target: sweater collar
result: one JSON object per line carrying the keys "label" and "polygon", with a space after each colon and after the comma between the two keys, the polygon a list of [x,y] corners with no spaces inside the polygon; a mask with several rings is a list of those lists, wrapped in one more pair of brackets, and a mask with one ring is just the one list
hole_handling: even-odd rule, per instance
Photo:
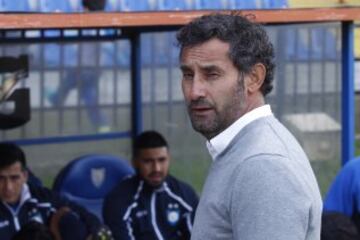
{"label": "sweater collar", "polygon": [[252,122],[260,118],[272,115],[271,107],[267,104],[260,107],[256,108],[245,114],[237,120],[226,129],[222,132],[213,138],[206,142],[207,148],[214,161],[225,149],[239,132],[247,125]]}

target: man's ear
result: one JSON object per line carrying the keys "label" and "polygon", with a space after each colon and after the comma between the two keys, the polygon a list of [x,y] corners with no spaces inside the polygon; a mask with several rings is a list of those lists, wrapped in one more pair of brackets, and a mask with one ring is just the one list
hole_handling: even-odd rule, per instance
{"label": "man's ear", "polygon": [[265,77],[266,73],[266,69],[264,65],[261,63],[256,63],[252,68],[245,79],[246,79],[245,86],[249,94],[254,93],[260,90],[260,89],[263,84]]}

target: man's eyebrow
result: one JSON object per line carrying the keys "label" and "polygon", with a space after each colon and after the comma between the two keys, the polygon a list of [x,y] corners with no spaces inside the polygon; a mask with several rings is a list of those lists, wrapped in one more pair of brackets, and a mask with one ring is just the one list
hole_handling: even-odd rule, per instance
{"label": "man's eyebrow", "polygon": [[207,65],[200,68],[205,71],[212,71],[216,70],[217,71],[221,71],[221,68],[217,67],[219,66],[213,65]]}
{"label": "man's eyebrow", "polygon": [[185,65],[181,65],[180,68],[182,71],[191,71],[191,68],[189,66]]}
{"label": "man's eyebrow", "polygon": [[[200,69],[204,71],[214,71],[214,70],[218,71],[222,71],[223,70],[216,65],[211,65],[213,64],[209,65],[200,66]],[[183,71],[192,71],[192,68],[188,67],[190,66],[185,65],[181,65],[180,68]]]}

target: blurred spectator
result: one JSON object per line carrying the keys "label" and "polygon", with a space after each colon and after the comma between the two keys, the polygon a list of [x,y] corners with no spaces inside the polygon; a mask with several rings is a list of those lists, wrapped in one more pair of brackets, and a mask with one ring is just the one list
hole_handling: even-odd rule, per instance
{"label": "blurred spectator", "polygon": [[[80,50],[80,64],[77,68],[65,69],[64,77],[60,82],[58,88],[54,91],[47,90],[46,94],[50,103],[55,106],[62,106],[66,99],[72,89],[77,89],[81,99],[85,105],[91,123],[96,127],[98,132],[109,132],[110,130],[107,117],[101,110],[99,106],[99,89],[98,85],[101,74],[101,70],[97,63],[99,57],[100,45],[96,42],[84,42],[79,44],[78,52]],[[106,1],[104,0],[82,0],[83,8],[85,12],[103,11],[105,7]]]}
{"label": "blurred spectator", "polygon": [[325,198],[324,203],[324,211],[333,211],[342,213],[351,218],[357,227],[358,231],[360,230],[360,160],[353,160],[346,163],[337,175],[330,188]]}

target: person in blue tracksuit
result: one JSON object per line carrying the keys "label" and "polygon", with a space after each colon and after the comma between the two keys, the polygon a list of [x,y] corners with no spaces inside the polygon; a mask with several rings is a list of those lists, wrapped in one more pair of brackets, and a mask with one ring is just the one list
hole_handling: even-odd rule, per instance
{"label": "person in blue tracksuit", "polygon": [[324,201],[324,212],[339,212],[345,214],[353,220],[357,227],[358,231],[360,231],[360,160],[353,160],[346,163],[337,175],[334,181],[330,187]]}
{"label": "person in blue tracksuit", "polygon": [[[99,88],[101,75],[101,68],[97,61],[101,53],[100,44],[97,42],[86,41],[78,44],[79,53],[74,48],[69,48],[72,52],[74,58],[79,57],[79,66],[75,68],[73,67],[66,68],[63,76],[56,91],[50,90],[48,89],[45,93],[51,105],[58,107],[64,106],[66,99],[73,89],[77,90],[80,98],[86,108],[86,109],[90,122],[97,128],[98,132],[108,132],[110,129],[109,124],[109,120],[106,114],[99,105]],[[106,5],[106,0],[81,0],[84,12],[99,12],[103,11]]]}
{"label": "person in blue tracksuit", "polygon": [[[83,208],[75,204],[47,189],[27,182],[28,178],[28,174],[24,152],[16,145],[12,143],[0,143],[0,240],[10,240],[15,234],[21,230],[23,226],[27,226],[30,222],[34,221],[40,223],[49,228],[52,219],[59,209],[67,208],[68,212],[64,216],[66,221],[59,220],[59,230],[62,238],[67,240],[74,239],[81,240],[91,235],[95,235],[101,230],[102,226],[97,217],[88,212]],[[75,224],[70,225],[66,223],[71,221]],[[66,233],[62,230],[66,228]]]}
{"label": "person in blue tracksuit", "polygon": [[149,240],[156,239],[165,240],[190,239],[192,225],[196,207],[198,203],[198,197],[192,188],[187,184],[176,179],[168,174],[170,159],[169,149],[166,140],[158,133],[154,131],[147,131],[139,135],[136,139],[134,145],[133,164],[137,172],[136,175],[122,181],[106,196],[103,208],[103,217],[105,222],[111,230],[116,240],[124,239]]}

